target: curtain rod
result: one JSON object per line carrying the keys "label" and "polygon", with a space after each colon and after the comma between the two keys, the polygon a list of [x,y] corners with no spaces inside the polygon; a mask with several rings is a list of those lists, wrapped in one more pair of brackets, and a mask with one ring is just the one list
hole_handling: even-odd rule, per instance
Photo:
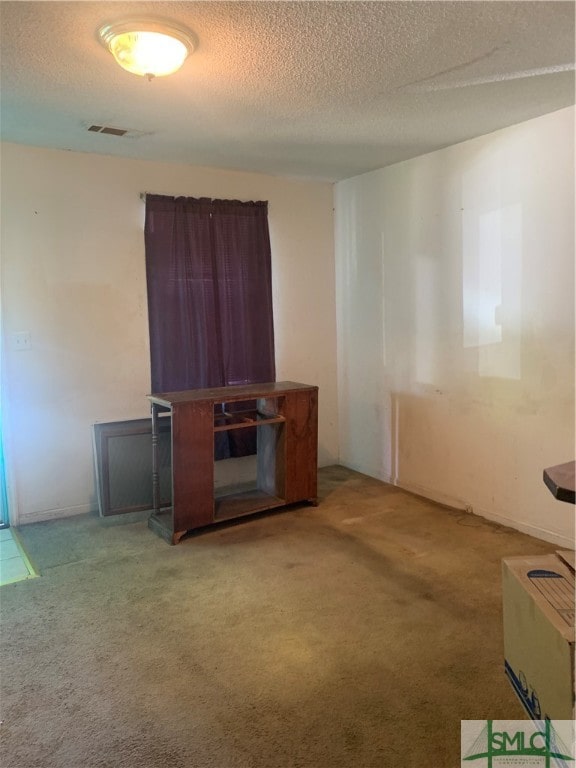
{"label": "curtain rod", "polygon": [[[139,196],[142,201],[146,200],[147,195],[168,196],[167,193],[152,193],[147,191],[139,193]],[[0,0],[1,3],[2,0]]]}

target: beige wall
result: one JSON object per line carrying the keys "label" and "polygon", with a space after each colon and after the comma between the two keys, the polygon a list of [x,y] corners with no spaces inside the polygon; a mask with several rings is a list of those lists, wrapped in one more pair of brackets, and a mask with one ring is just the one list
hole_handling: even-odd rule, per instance
{"label": "beige wall", "polygon": [[[294,181],[262,175],[131,160],[2,144],[2,233],[3,407],[12,518],[21,522],[84,512],[96,506],[91,438],[91,427],[94,422],[147,416],[150,379],[143,235],[144,205],[139,196],[144,191],[163,194],[268,200],[272,255],[277,377],[320,386],[319,465],[338,461],[332,189],[330,184]],[[23,331],[31,333],[31,350],[16,351],[13,334]]]}
{"label": "beige wall", "polygon": [[574,108],[569,108],[421,157],[338,183],[335,192],[340,428],[340,458],[344,464],[442,502],[470,510],[554,542],[574,546],[574,507],[554,500],[542,481],[543,468],[574,459]]}

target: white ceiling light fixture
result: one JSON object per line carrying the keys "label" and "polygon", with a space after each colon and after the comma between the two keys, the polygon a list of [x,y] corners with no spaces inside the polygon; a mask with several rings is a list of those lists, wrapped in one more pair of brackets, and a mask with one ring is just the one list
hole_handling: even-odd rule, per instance
{"label": "white ceiling light fixture", "polygon": [[150,80],[155,77],[168,75],[177,71],[196,47],[193,33],[171,22],[150,19],[136,18],[105,24],[98,29],[98,39],[112,54],[119,65],[131,73],[146,77]]}

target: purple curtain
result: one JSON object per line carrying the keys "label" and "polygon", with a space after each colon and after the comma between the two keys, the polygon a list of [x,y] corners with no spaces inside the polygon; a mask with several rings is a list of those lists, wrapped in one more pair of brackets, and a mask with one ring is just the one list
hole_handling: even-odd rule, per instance
{"label": "purple curtain", "polygon": [[[271,278],[271,259],[266,202],[247,202],[146,195],[145,243],[152,378],[152,391],[157,393],[199,388],[275,381],[275,373]],[[218,459],[228,455],[244,455],[255,450],[255,429],[220,434],[225,445],[219,446]]]}

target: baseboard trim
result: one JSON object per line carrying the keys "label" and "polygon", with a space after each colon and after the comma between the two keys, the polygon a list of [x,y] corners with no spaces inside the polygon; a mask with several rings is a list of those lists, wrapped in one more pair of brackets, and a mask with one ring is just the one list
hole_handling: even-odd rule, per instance
{"label": "baseboard trim", "polygon": [[55,519],[71,517],[85,514],[89,514],[98,510],[90,505],[80,505],[66,508],[57,508],[22,514],[18,514],[18,526],[24,525],[31,523],[41,522]]}
{"label": "baseboard trim", "polygon": [[521,522],[497,513],[478,508],[473,508],[472,513],[491,521],[517,530],[538,539],[560,546],[565,549],[575,550],[575,541],[569,537],[563,535],[528,523]]}
{"label": "baseboard trim", "polygon": [[400,481],[396,478],[391,478],[384,481],[409,492],[455,510],[468,512],[472,511],[469,505],[464,501],[435,490],[416,484]]}
{"label": "baseboard trim", "polygon": [[[460,499],[420,485],[403,481],[382,473],[378,479],[411,493],[425,498],[452,509],[471,513],[495,523],[514,529],[531,536],[571,550],[575,549],[575,541],[564,535],[487,510],[478,507],[474,507]],[[72,507],[52,509],[18,515],[17,525],[22,525],[56,519],[97,512],[96,508],[89,505],[80,505]],[[348,467],[357,471],[363,471],[353,466]]]}
{"label": "baseboard trim", "polygon": [[544,541],[572,550],[576,549],[576,542],[565,535],[508,517],[502,514],[476,507],[460,499],[417,484],[403,481],[388,475],[383,474],[379,479],[414,494],[425,498],[455,510],[464,511],[478,516],[490,521],[513,529]]}
{"label": "baseboard trim", "polygon": [[390,479],[389,482],[405,490],[457,510],[465,511],[501,525],[514,529],[531,536],[571,550],[575,550],[575,541],[566,536],[529,523],[522,522],[499,513],[473,506],[457,498],[418,485]]}

